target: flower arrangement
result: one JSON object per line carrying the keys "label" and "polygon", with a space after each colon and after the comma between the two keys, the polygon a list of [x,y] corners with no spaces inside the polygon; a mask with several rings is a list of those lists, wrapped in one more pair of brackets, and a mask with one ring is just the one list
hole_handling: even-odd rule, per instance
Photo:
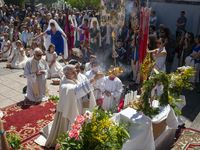
{"label": "flower arrangement", "polygon": [[152,89],[159,83],[160,83],[164,86],[163,88],[163,92],[158,100],[159,101],[161,106],[164,106],[169,104],[173,110],[174,110],[175,114],[180,115],[181,113],[180,111],[175,108],[179,107],[175,104],[178,103],[182,103],[182,101],[180,98],[179,100],[180,94],[183,88],[186,89],[192,89],[190,81],[189,83],[189,78],[194,75],[195,71],[194,72],[193,67],[187,66],[182,66],[184,67],[179,67],[175,73],[173,71],[172,73],[167,75],[165,72],[160,72],[160,73],[156,70],[154,68],[154,72],[157,74],[153,74],[150,76],[148,81],[144,80],[143,83],[141,98],[140,103],[138,107],[137,111],[143,111],[145,115],[146,115],[152,118],[152,115],[154,115],[158,114],[159,109],[150,107],[149,98],[151,94]]}
{"label": "flower arrangement", "polygon": [[176,72],[171,72],[173,73],[169,74],[169,89],[170,95],[174,98],[178,99],[183,88],[186,89],[192,90],[192,87],[190,81],[189,83],[189,78],[194,75],[195,71],[194,72],[193,67],[187,66],[182,66],[184,67],[179,67]]}
{"label": "flower arrangement", "polygon": [[151,118],[152,118],[152,115],[154,115],[158,114],[159,110],[158,108],[153,108],[151,107],[149,102],[149,98],[151,94],[152,89],[160,82],[164,87],[163,88],[163,92],[160,97],[159,101],[161,106],[166,105],[169,103],[168,96],[168,83],[169,85],[168,77],[165,72],[159,72],[161,73],[152,74],[147,82],[147,80],[145,80],[143,81],[143,85],[142,89],[141,100],[139,105],[137,111],[140,111],[145,112],[143,113]]}
{"label": "flower arrangement", "polygon": [[106,113],[101,110],[93,110],[93,113],[87,110],[83,117],[81,114],[76,117],[74,122],[71,126],[71,130],[66,132],[66,133],[60,135],[58,139],[56,141],[56,149],[59,150],[91,150],[97,150],[104,149],[108,150],[117,149],[121,149],[123,145],[127,138],[131,138],[130,137],[127,131],[127,125],[123,125],[122,123],[117,123],[113,120],[111,119],[111,115],[108,113]]}

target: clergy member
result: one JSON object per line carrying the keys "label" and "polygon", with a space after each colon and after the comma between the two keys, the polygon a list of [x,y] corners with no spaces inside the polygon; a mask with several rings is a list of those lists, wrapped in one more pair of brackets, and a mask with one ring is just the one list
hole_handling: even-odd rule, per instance
{"label": "clergy member", "polygon": [[72,60],[68,63],[75,66],[77,74],[77,80],[81,83],[87,81],[88,79],[86,76],[80,73],[80,62],[79,62],[75,60]]}
{"label": "clergy member", "polygon": [[[101,108],[103,101],[103,95],[101,89],[103,84],[101,83],[104,83],[104,78],[102,78],[93,84],[94,90],[93,92],[96,100],[97,106],[98,104],[100,109]],[[93,61],[91,64],[91,66],[92,70],[87,72],[86,72],[85,76],[89,79],[90,79],[96,75],[96,74],[99,70],[100,66],[98,62],[97,61]]]}
{"label": "clergy member", "polygon": [[[102,106],[103,109],[106,110],[114,108],[116,108],[115,106],[117,105],[117,111],[118,109],[119,102],[121,95],[123,89],[121,80],[117,77],[113,75],[114,76],[109,76],[105,77],[104,81],[104,85],[103,87],[102,85],[103,89],[101,89],[104,94],[104,98]],[[114,67],[112,64],[109,69],[109,70],[113,70],[114,68]]]}
{"label": "clergy member", "polygon": [[28,100],[36,102],[44,101],[48,100],[48,91],[46,81],[48,74],[48,70],[49,68],[47,62],[43,59],[42,58],[42,51],[40,48],[36,48],[34,51],[34,57],[29,58],[26,63],[24,70],[24,75],[27,79],[27,92],[25,96]]}
{"label": "clergy member", "polygon": [[[50,147],[55,146],[55,142],[59,135],[66,131],[71,129],[71,125],[74,121],[77,115],[83,114],[81,106],[79,102],[79,98],[80,99],[84,96],[89,93],[93,90],[93,88],[92,84],[94,83],[104,76],[102,72],[98,72],[94,77],[89,80],[82,83],[80,83],[76,80],[77,78],[77,74],[76,69],[74,65],[67,65],[63,67],[63,71],[65,76],[62,79],[60,83],[59,90],[59,102],[57,108],[56,114],[53,122],[50,123],[45,127],[42,130],[43,135],[38,138],[35,142],[42,146]],[[89,103],[88,104],[88,108],[95,108],[96,103],[94,99],[90,99]]]}
{"label": "clergy member", "polygon": [[[85,75],[84,75],[80,73],[80,62],[76,61],[77,60],[73,60],[69,62],[69,64],[74,65],[75,65],[76,70],[77,74],[77,80],[81,83],[89,80],[88,79]],[[92,90],[91,92],[83,97],[81,98],[83,99],[79,99],[79,105],[84,107],[87,108],[89,100],[90,99],[94,100],[95,102],[95,98]],[[83,115],[85,111],[83,108]]]}

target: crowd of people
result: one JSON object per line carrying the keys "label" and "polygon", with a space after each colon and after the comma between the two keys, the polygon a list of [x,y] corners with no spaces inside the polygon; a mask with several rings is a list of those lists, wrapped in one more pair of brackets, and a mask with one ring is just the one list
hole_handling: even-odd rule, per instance
{"label": "crowd of people", "polygon": [[[117,66],[132,66],[132,73],[129,78],[136,84],[140,84],[140,72],[141,60],[138,60],[139,50],[139,35],[132,30],[130,22],[126,22],[124,26],[115,29],[107,25],[103,27],[99,27],[99,16],[95,9],[89,10],[87,7],[85,11],[79,12],[75,9],[67,12],[62,9],[56,9],[52,7],[48,9],[44,6],[38,10],[31,10],[30,6],[27,9],[10,4],[7,7],[6,3],[0,10],[1,50],[1,59],[8,62],[11,68],[24,68],[24,75],[27,79],[27,89],[26,98],[31,101],[44,101],[48,99],[48,87],[46,83],[46,79],[55,77],[60,79],[60,100],[57,109],[56,119],[61,118],[61,116],[69,120],[64,120],[66,127],[57,126],[54,121],[52,128],[53,132],[49,133],[51,138],[39,145],[50,147],[54,146],[55,140],[58,134],[70,128],[70,124],[74,117],[68,115],[73,108],[63,109],[63,105],[72,105],[79,110],[74,114],[83,114],[83,108],[93,108],[97,104],[101,108],[105,110],[113,109],[113,106],[119,105],[119,101],[123,90],[121,78],[114,74],[111,76],[106,76],[100,71],[105,70],[109,71],[113,70],[115,66],[114,59],[116,59]],[[187,21],[184,10],[181,13],[181,17],[177,19],[176,44],[170,39],[171,31],[161,23],[157,29],[157,21],[156,12],[152,11],[149,23],[149,35],[147,43],[148,45],[146,52],[150,54],[152,60],[156,60],[154,68],[158,71],[166,71],[166,65],[172,52],[171,49],[175,48],[175,53],[172,66],[170,71],[175,71],[179,66],[188,65],[193,66],[196,72],[194,76],[191,80],[195,89],[195,83],[199,83],[200,59],[200,35],[194,36],[194,34],[185,30]],[[79,106],[71,101],[66,102],[66,97],[69,99],[77,99]],[[57,59],[60,54],[65,65],[64,68]],[[162,90],[162,86],[160,83],[157,87],[158,97]],[[111,34],[114,30],[116,37],[116,43],[111,38]],[[136,45],[134,49],[132,43],[135,37]],[[113,52],[113,44],[117,46]],[[87,103],[90,102],[86,107],[84,103]],[[152,70],[151,75],[155,72]],[[69,28],[66,26],[68,22]]]}

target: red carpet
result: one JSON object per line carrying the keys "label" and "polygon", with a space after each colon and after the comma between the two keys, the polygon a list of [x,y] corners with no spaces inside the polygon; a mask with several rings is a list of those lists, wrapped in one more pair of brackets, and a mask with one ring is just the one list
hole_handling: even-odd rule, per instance
{"label": "red carpet", "polygon": [[200,131],[189,128],[185,128],[187,129],[182,129],[175,143],[172,145],[170,150],[199,150],[200,148]]}
{"label": "red carpet", "polygon": [[3,122],[4,120],[4,128],[6,132],[14,133],[18,134],[22,141],[21,145],[27,149],[30,150],[40,150],[44,148],[42,148],[33,142],[39,135],[39,131],[50,122],[53,121],[55,114],[55,108],[57,105],[57,103],[53,101],[49,100],[41,103],[31,102],[26,100],[7,107],[0,110],[4,112]]}

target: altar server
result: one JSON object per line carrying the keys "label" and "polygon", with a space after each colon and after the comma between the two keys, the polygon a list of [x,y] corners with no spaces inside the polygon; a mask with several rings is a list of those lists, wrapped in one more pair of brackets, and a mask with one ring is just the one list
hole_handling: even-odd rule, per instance
{"label": "altar server", "polygon": [[[102,106],[103,109],[106,110],[110,109],[115,108],[116,104],[118,107],[121,95],[123,89],[121,80],[117,77],[113,75],[114,76],[109,76],[105,77],[104,82],[102,87],[103,87],[102,91],[104,94],[104,98]],[[113,70],[114,68],[114,67],[112,64],[109,69],[109,70]]]}
{"label": "altar server", "polygon": [[[71,129],[71,125],[74,121],[74,120],[78,114],[79,115],[83,114],[82,109],[83,111],[83,107],[80,105],[79,100],[80,99],[87,94],[93,90],[93,88],[92,83],[96,82],[98,80],[103,77],[103,73],[98,73],[92,78],[88,81],[81,83],[75,79],[77,79],[77,74],[76,69],[74,65],[67,65],[63,67],[63,72],[65,75],[62,79],[60,83],[59,92],[59,102],[57,106],[57,109],[55,117],[53,122],[49,123],[47,126],[42,129],[43,136],[40,136],[35,142],[42,146],[50,147],[55,146],[55,142],[59,135],[66,131]],[[94,99],[90,98],[88,105],[86,108],[95,108],[96,103]]]}
{"label": "altar server", "polygon": [[[103,84],[102,83],[104,82],[104,78],[101,79],[97,81],[97,82],[93,84],[94,90],[93,92],[96,100],[96,102],[99,106],[99,108],[101,108],[103,101],[103,95],[101,90],[103,87],[102,88]],[[90,79],[96,75],[99,70],[100,65],[99,64],[97,61],[93,61],[92,64],[92,70],[87,72],[86,72],[85,76],[89,79]]]}
{"label": "altar server", "polygon": [[48,100],[48,91],[46,83],[47,75],[48,77],[48,72],[49,68],[47,62],[43,59],[42,58],[42,51],[40,48],[36,48],[34,51],[34,57],[29,58],[26,63],[24,70],[24,75],[27,79],[27,92],[25,96],[25,97],[31,101],[39,102]]}

